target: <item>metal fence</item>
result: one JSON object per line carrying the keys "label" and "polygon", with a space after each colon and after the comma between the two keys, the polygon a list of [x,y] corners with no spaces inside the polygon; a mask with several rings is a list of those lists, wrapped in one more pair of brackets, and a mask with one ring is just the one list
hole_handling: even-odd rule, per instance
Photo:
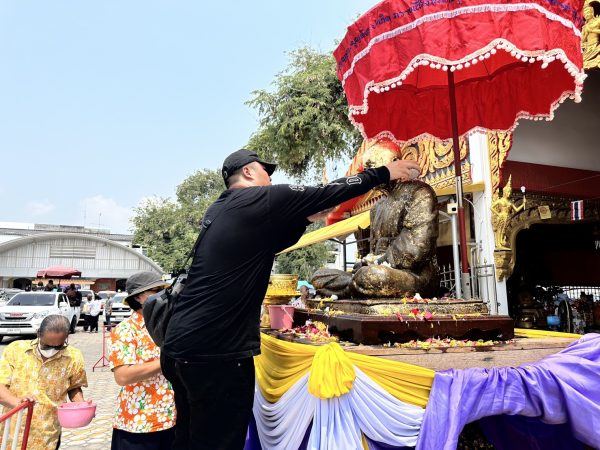
{"label": "metal fence", "polygon": [[[479,299],[489,304],[491,313],[494,311],[493,305],[497,303],[497,294],[495,278],[495,265],[493,264],[471,266],[471,282],[472,298]],[[440,266],[440,287],[448,290],[451,297],[456,297],[456,281],[454,268],[452,264]]]}
{"label": "metal fence", "polygon": [[440,278],[440,287],[445,289],[449,291],[449,297],[456,297],[456,282],[454,269],[452,265],[448,264],[449,265],[442,265],[439,272]]}
{"label": "metal fence", "polygon": [[537,285],[546,289],[550,289],[554,290],[561,289],[570,299],[575,300],[580,298],[582,292],[588,295],[592,295],[594,302],[600,301],[600,285],[560,285],[554,284],[550,282],[542,282]]}
{"label": "metal fence", "polygon": [[[0,426],[4,426],[0,448],[0,450],[5,450],[9,448],[12,450],[17,450],[20,435],[21,437],[21,450],[26,450],[28,441],[33,413],[33,408],[34,402],[30,401],[25,401],[5,414],[0,417]],[[23,417],[25,412],[27,413],[24,427],[21,426]],[[16,420],[14,427],[10,427],[14,416]],[[10,436],[11,428],[13,428],[13,435]]]}

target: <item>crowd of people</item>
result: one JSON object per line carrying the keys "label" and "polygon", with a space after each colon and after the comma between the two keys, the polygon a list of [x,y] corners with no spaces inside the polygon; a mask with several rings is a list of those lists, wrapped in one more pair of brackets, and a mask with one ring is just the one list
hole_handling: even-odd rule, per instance
{"label": "crowd of people", "polygon": [[[126,283],[127,297],[123,300],[132,308],[132,314],[111,330],[108,358],[115,381],[121,388],[116,402],[111,448],[117,450],[243,449],[253,404],[255,386],[254,357],[260,353],[259,315],[275,255],[298,240],[310,222],[322,218],[324,211],[351,198],[364,194],[374,187],[395,180],[408,181],[411,169],[419,169],[415,161],[399,161],[318,187],[271,185],[271,176],[277,165],[262,160],[252,151],[240,150],[228,156],[223,165],[222,174],[226,189],[208,209],[202,221],[202,243],[196,246],[185,286],[175,303],[162,348],[157,347],[147,330],[142,312],[144,302],[168,285],[154,272],[140,272],[128,278]],[[51,315],[45,318],[35,340],[13,342],[6,347],[0,361],[0,404],[11,409],[26,399],[35,399],[34,420],[31,429],[29,449],[58,449],[60,445],[60,428],[55,407],[68,398],[72,401],[84,401],[82,388],[88,386],[81,352],[68,344],[69,323],[61,316]],[[94,298],[78,299],[67,292],[68,299],[80,302],[89,332],[98,330],[99,303]],[[308,300],[308,289],[303,289],[300,301]]]}

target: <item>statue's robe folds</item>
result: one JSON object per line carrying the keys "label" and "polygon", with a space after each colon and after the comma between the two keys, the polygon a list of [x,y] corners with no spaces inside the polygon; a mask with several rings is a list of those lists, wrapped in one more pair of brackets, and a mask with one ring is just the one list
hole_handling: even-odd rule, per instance
{"label": "statue's robe folds", "polygon": [[[334,294],[341,298],[399,298],[417,293],[429,297],[435,296],[439,288],[439,272],[436,255],[436,246],[438,234],[438,220],[437,199],[434,191],[428,184],[417,180],[394,185],[388,196],[379,201],[371,210],[371,223],[370,254],[380,255],[379,264],[363,265],[359,263],[352,273],[331,269],[322,269],[316,272],[311,281],[320,294],[328,296]],[[388,262],[389,267],[383,263]]]}

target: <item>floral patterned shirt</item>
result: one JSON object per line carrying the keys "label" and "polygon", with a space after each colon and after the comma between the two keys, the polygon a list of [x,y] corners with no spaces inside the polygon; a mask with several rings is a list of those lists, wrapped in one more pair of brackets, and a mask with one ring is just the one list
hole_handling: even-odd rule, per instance
{"label": "floral patterned shirt", "polygon": [[[141,382],[126,385],[121,388],[118,397],[118,402],[113,422],[113,427],[125,431],[135,433],[146,433],[164,430],[174,427],[176,418],[174,399],[174,395],[171,385],[161,373]],[[152,361],[160,358],[160,349],[152,340],[146,329],[142,313],[133,312],[131,316],[120,323],[111,333],[109,352],[109,360],[111,369],[121,366],[139,364]]]}
{"label": "floral patterned shirt", "polygon": [[[7,386],[13,395],[19,398],[30,396],[36,397],[27,449],[32,450],[46,450],[56,448],[61,431],[57,413],[57,406],[67,401],[67,393],[74,389],[87,386],[87,380],[84,365],[84,361],[81,351],[71,346],[67,347],[45,361],[41,357],[38,350],[38,339],[14,341],[5,348],[0,361],[0,383]],[[21,426],[25,426],[25,414]],[[12,420],[11,426],[14,427],[16,421]],[[8,408],[4,408],[4,413],[8,412]],[[0,425],[0,434],[4,426]]]}

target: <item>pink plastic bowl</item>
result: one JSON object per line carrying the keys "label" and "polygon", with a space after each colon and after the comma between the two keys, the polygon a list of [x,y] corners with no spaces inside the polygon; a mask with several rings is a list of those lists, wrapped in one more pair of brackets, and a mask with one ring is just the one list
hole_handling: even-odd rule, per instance
{"label": "pink plastic bowl", "polygon": [[94,403],[82,402],[74,402],[70,403],[64,403],[58,406],[58,419],[61,426],[67,428],[80,428],[88,425],[95,416],[96,406]]}

